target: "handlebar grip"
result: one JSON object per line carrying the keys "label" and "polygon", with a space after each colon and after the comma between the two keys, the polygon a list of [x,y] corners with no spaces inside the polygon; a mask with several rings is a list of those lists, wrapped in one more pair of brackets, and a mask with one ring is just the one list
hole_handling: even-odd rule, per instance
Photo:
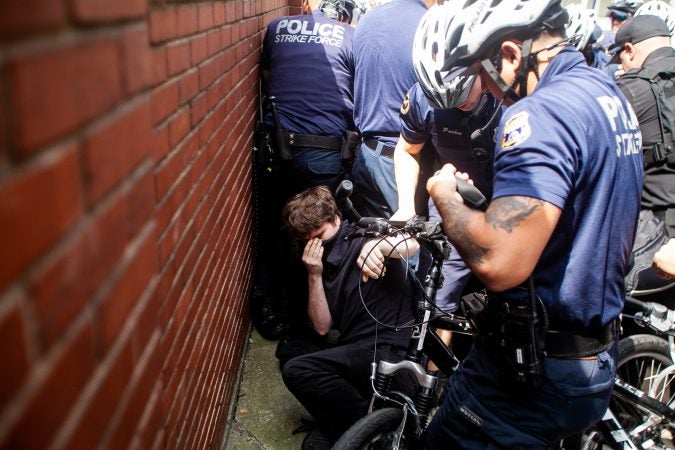
{"label": "handlebar grip", "polygon": [[472,208],[483,210],[487,209],[487,201],[485,197],[480,190],[471,184],[464,180],[456,176],[457,190],[465,202],[469,204]]}
{"label": "handlebar grip", "polygon": [[628,296],[625,299],[625,305],[629,305],[637,309],[647,315],[651,314],[654,308],[654,304],[651,302],[644,302]]}

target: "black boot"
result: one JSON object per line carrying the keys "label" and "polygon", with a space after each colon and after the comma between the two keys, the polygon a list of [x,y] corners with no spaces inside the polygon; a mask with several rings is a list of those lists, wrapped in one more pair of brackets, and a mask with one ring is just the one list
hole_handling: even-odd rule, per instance
{"label": "black boot", "polygon": [[259,287],[253,286],[250,306],[251,318],[255,327],[263,338],[270,340],[278,340],[288,329],[288,325],[280,319],[275,299],[263,294],[263,290]]}

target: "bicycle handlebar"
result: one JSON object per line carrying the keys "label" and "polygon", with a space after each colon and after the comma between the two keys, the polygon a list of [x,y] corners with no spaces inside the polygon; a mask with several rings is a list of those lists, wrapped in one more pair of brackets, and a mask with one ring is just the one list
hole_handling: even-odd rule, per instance
{"label": "bicycle handlebar", "polygon": [[646,326],[658,332],[675,336],[675,311],[668,308],[661,304],[650,302],[644,302],[627,296],[625,300],[624,311],[628,305],[638,310],[635,316],[631,316],[639,325]]}

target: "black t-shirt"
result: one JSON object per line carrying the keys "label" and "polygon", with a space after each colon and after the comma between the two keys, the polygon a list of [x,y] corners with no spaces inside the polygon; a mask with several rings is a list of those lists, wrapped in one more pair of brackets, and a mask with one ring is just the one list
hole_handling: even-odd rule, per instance
{"label": "black t-shirt", "polygon": [[[376,323],[370,316],[364,307],[363,302],[368,309],[381,323],[399,326],[413,323],[414,305],[412,280],[406,276],[405,264],[403,260],[390,258],[386,265],[386,275],[378,280],[369,279],[367,283],[360,283],[361,273],[357,263],[357,258],[365,241],[363,230],[343,221],[338,232],[333,238],[324,242],[323,271],[323,284],[333,321],[333,327],[340,332],[339,344],[345,344],[373,340],[376,332]],[[410,336],[410,327],[398,331],[382,326],[377,326],[378,343],[385,343],[406,346]]]}
{"label": "black t-shirt", "polygon": [[[619,77],[616,83],[632,105],[637,117],[640,126],[643,148],[649,148],[654,144],[661,141],[661,136],[656,101],[648,81],[638,78],[629,78]],[[675,207],[675,164],[665,161],[653,162],[645,167],[643,192],[641,205],[643,209],[662,209]],[[646,59],[643,66],[647,66],[657,63],[662,65],[664,59],[670,60],[671,67],[675,67],[675,50],[669,47],[663,47],[652,52]]]}

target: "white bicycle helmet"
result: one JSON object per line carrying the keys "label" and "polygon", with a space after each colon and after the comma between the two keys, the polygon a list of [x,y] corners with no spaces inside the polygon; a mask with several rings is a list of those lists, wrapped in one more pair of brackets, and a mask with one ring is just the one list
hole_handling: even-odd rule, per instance
{"label": "white bicycle helmet", "polygon": [[420,21],[414,38],[412,55],[414,67],[420,85],[430,105],[437,109],[450,109],[466,101],[476,77],[475,75],[463,76],[455,76],[444,69],[446,52],[445,53],[446,33],[449,19],[453,17],[452,11],[448,11],[450,4],[446,3],[442,5],[435,5],[428,9]]}
{"label": "white bicycle helmet", "polygon": [[578,36],[575,46],[579,52],[586,47],[590,40],[592,34],[595,29],[595,10],[583,8],[577,4],[571,4],[566,7],[569,17],[569,18],[566,28],[566,37],[571,38],[574,36]]}
{"label": "white bicycle helmet", "polygon": [[355,2],[352,0],[323,0],[319,3],[318,7],[326,17],[336,20],[342,20],[347,23],[352,21],[353,11],[355,7]]}
{"label": "white bicycle helmet", "polygon": [[645,3],[638,8],[635,13],[635,16],[640,15],[654,15],[661,18],[667,25],[670,31],[672,37],[675,30],[675,9],[665,2],[658,0],[653,0]]}
{"label": "white bicycle helmet", "polygon": [[545,29],[554,29],[567,23],[567,13],[560,4],[561,0],[452,0],[444,4],[449,7],[439,10],[452,17],[443,19],[443,22],[448,24],[445,30],[446,44],[446,56],[445,67],[468,66],[475,62],[492,56],[500,42],[515,36],[523,38],[533,37]]}

